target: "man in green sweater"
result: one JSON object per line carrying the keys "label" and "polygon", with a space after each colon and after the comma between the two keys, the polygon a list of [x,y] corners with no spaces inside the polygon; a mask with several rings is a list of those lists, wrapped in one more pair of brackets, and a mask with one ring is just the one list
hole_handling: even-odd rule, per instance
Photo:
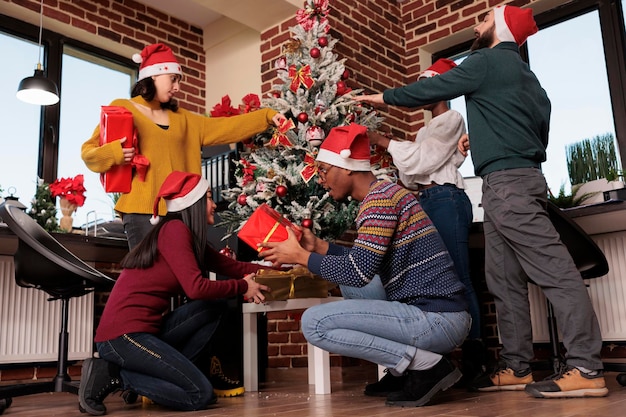
{"label": "man in green sweater", "polygon": [[[471,54],[460,65],[444,74],[379,94],[359,96],[357,100],[378,104],[384,103],[408,107],[416,107],[465,95],[475,174],[483,178],[482,198],[485,240],[485,271],[488,288],[494,297],[498,314],[498,327],[503,345],[498,366],[492,373],[473,380],[471,388],[479,391],[524,390],[530,395],[543,398],[597,396],[607,396],[600,355],[602,341],[598,323],[584,283],[572,259],[547,215],[547,187],[540,165],[546,158],[551,105],[546,93],[529,67],[520,57],[519,48],[537,29],[531,10],[508,6],[499,6],[489,12],[474,30],[476,37]],[[529,362],[534,356],[527,286],[529,279],[540,287],[553,305],[566,349],[566,366],[549,380],[534,382]]]}

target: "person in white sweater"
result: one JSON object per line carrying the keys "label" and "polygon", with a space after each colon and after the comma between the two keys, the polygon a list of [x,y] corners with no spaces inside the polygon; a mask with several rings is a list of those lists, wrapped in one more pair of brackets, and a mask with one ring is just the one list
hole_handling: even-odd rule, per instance
{"label": "person in white sweater", "polygon": [[[465,285],[472,325],[468,338],[462,347],[463,352],[462,367],[464,375],[462,382],[466,383],[483,372],[486,364],[486,350],[481,339],[480,305],[470,277],[468,246],[469,230],[473,219],[471,202],[464,190],[465,186],[463,178],[458,169],[465,160],[465,156],[457,148],[457,144],[467,134],[463,117],[459,112],[450,109],[446,101],[441,101],[421,108],[432,112],[432,120],[419,130],[414,141],[402,141],[374,132],[368,132],[370,143],[387,149],[390,154],[397,169],[400,182],[417,196],[421,205],[439,232],[452,258],[460,280]],[[436,76],[456,66],[453,60],[440,59],[419,75],[419,79]],[[389,391],[389,385],[393,386],[398,383],[388,373],[382,381],[366,386],[366,394],[379,395]],[[375,293],[374,288],[368,288],[368,297]],[[348,297],[363,298],[359,295],[350,293]]]}

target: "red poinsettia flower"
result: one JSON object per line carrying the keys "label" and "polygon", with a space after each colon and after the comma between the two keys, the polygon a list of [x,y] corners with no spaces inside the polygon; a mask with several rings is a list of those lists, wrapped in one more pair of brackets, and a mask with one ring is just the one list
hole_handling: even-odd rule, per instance
{"label": "red poinsettia flower", "polygon": [[245,114],[259,109],[261,105],[260,100],[258,95],[254,94],[247,94],[242,100],[243,104],[239,106],[239,112]]}
{"label": "red poinsettia flower", "polygon": [[73,178],[61,178],[56,180],[49,186],[52,198],[60,197],[66,198],[69,202],[78,206],[83,206],[86,198],[84,194],[86,190],[84,186],[84,176],[81,173]]}
{"label": "red poinsettia flower", "polygon": [[222,97],[221,103],[216,104],[212,109],[210,113],[212,117],[228,117],[240,114],[240,110],[231,106],[231,98],[227,95]]}

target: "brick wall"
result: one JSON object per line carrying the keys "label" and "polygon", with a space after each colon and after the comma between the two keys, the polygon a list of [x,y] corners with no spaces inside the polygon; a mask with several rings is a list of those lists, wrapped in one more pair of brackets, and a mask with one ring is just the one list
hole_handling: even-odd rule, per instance
{"label": "brick wall", "polygon": [[[183,68],[184,80],[177,98],[182,107],[193,112],[205,113],[205,88],[206,84],[205,57],[203,46],[203,30],[140,3],[130,0],[43,0],[44,28],[49,29],[54,21],[71,26],[73,30],[108,40],[114,45],[121,44],[138,53],[147,45],[158,42],[166,43],[173,51]],[[1,0],[2,3],[12,3],[13,7],[23,7],[39,14],[40,2],[36,0]]]}

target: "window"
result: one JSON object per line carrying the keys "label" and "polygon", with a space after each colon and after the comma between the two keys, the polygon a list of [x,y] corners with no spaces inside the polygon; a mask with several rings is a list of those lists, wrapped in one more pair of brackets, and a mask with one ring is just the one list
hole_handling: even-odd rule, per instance
{"label": "window", "polygon": [[3,81],[0,85],[0,125],[2,129],[0,151],[0,186],[4,191],[1,196],[6,196],[12,194],[20,199],[23,204],[30,206],[30,201],[36,191],[39,148],[39,141],[35,139],[39,137],[41,121],[41,111],[40,107],[21,102],[15,96],[19,82],[24,78],[33,75],[39,52],[37,44],[0,32],[0,41],[5,58],[12,65],[0,65],[0,77]]}
{"label": "window", "polygon": [[88,139],[99,122],[100,106],[107,105],[115,98],[128,97],[136,72],[136,64],[126,58],[122,58],[93,46],[70,40],[44,29],[42,39],[44,49],[42,61],[48,77],[57,83],[60,89],[61,99],[58,105],[42,107],[21,102],[15,96],[18,84],[23,77],[32,76],[39,57],[39,50],[36,40],[40,29],[0,14],[0,38],[6,62],[12,62],[10,66],[0,66],[3,82],[0,86],[0,124],[3,128],[1,147],[3,160],[0,164],[0,187],[4,189],[3,197],[13,192],[25,206],[29,207],[34,196],[38,177],[49,183],[60,177],[73,177],[79,173],[85,176],[86,197],[85,205],[76,211],[74,227],[83,226],[87,221],[87,213],[91,213],[88,221],[110,221],[114,217],[112,196],[105,193],[99,181],[99,175],[88,170],[80,156],[80,149],[83,142]]}
{"label": "window", "polygon": [[76,226],[98,219],[108,221],[113,220],[113,195],[105,193],[100,181],[100,175],[89,170],[82,161],[80,153],[82,143],[90,137],[99,122],[100,106],[109,104],[115,98],[130,97],[130,89],[135,78],[134,71],[109,62],[89,53],[70,47],[65,47],[62,62],[62,88],[59,139],[58,177],[73,177],[78,174],[83,174],[85,179],[86,196],[85,205],[79,208],[74,216]]}
{"label": "window", "polygon": [[[531,68],[547,92],[552,104],[551,121],[547,160],[542,166],[548,185],[553,193],[557,193],[563,183],[569,192],[570,187],[566,161],[565,145],[610,132],[616,139],[616,148],[623,158],[626,147],[626,131],[624,113],[625,90],[622,83],[626,76],[623,54],[611,52],[621,49],[612,47],[617,44],[624,50],[624,29],[617,30],[612,24],[614,13],[621,13],[621,8],[611,8],[603,2],[581,0],[535,17],[541,30],[529,39],[521,49],[522,56],[527,57]],[[458,64],[468,55],[469,43],[443,52],[437,55],[452,57]],[[460,169],[464,177],[474,176],[472,161],[469,157]],[[451,101],[451,107],[465,115],[465,100],[461,97]],[[624,18],[620,16],[619,20],[623,22]]]}

